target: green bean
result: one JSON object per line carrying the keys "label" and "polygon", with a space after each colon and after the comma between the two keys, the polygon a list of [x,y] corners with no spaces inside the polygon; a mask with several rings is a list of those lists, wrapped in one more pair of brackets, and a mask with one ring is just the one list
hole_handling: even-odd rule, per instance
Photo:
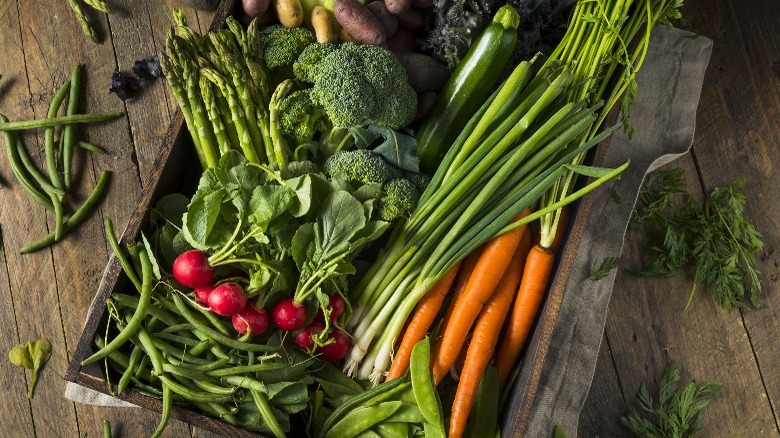
{"label": "green bean", "polygon": [[52,194],[62,196],[66,193],[64,190],[53,186],[48,180],[37,168],[30,157],[20,138],[16,137],[16,148],[18,156],[25,168],[42,189],[45,192],[51,196]]}
{"label": "green bean", "polygon": [[158,339],[174,342],[188,347],[193,347],[201,343],[199,342],[201,341],[190,338],[183,336],[173,334],[169,333],[156,333],[152,335],[153,338]]}
{"label": "green bean", "polygon": [[277,347],[272,347],[264,345],[246,343],[242,343],[230,338],[207,326],[196,318],[179,297],[176,293],[172,297],[176,307],[184,318],[189,322],[199,331],[220,344],[240,350],[245,351],[267,352],[277,350]]}
{"label": "green bean", "polygon": [[[157,305],[151,304],[147,310],[147,313],[152,316],[157,318],[170,327],[179,323],[176,315]],[[110,298],[123,306],[134,309],[138,308],[139,302],[139,297],[130,296],[125,294],[113,294]]]}
{"label": "green bean", "polygon": [[[14,175],[17,180],[33,199],[46,208],[52,211],[55,210],[50,199],[36,187],[33,184],[28,177],[18,155],[17,140],[16,136],[10,132],[4,133],[8,161]],[[0,114],[0,123],[9,121],[5,115]]]}
{"label": "green bean", "polygon": [[187,353],[178,349],[170,344],[157,338],[154,342],[156,347],[167,356],[171,356],[180,362],[185,363],[189,363],[197,365],[204,365],[212,362],[207,359],[195,357]]}
{"label": "green bean", "polygon": [[177,333],[183,331],[191,331],[193,328],[191,324],[187,323],[182,323],[180,324],[171,325],[160,331],[159,333],[170,334]]}
{"label": "green bean", "polygon": [[143,351],[139,346],[135,346],[131,352],[129,359],[128,365],[123,373],[117,386],[117,393],[122,394],[126,388],[130,381],[130,379],[134,374],[142,357]]}
{"label": "green bean", "polygon": [[140,393],[151,397],[158,398],[162,398],[162,392],[158,389],[143,382],[133,377],[133,390]]}
{"label": "green bean", "polygon": [[150,359],[148,355],[144,355],[141,360],[141,361],[138,366],[138,368],[135,372],[133,377],[138,378],[142,377],[142,374],[144,377],[148,373],[147,368],[150,364]]}
{"label": "green bean", "polygon": [[[62,132],[62,141],[61,154],[63,166],[63,181],[66,188],[70,187],[72,180],[72,160],[73,150],[75,142],[73,125],[64,125]],[[72,116],[78,111],[79,97],[81,90],[81,75],[82,69],[79,63],[73,69],[71,75],[71,82],[69,99],[67,109],[67,115]]]}
{"label": "green bean", "polygon": [[194,402],[193,403],[198,409],[211,415],[217,417],[231,425],[240,425],[239,420],[226,408],[221,404],[212,402],[208,403]]}
{"label": "green bean", "polygon": [[326,420],[319,436],[322,437],[324,432],[330,429],[334,423],[347,413],[376,397],[401,385],[407,379],[403,378],[398,378],[376,386],[349,399],[345,402],[338,406]]}
{"label": "green bean", "polygon": [[110,422],[108,420],[104,420],[103,427],[103,432],[104,438],[112,438],[112,434]]}
{"label": "green bean", "polygon": [[214,329],[225,336],[230,336],[231,332],[227,328],[223,322],[216,314],[210,311],[199,306],[190,300],[184,300],[185,304],[189,304],[192,308],[198,311],[203,316],[208,319]]}
{"label": "green bean", "polygon": [[179,383],[165,375],[162,375],[158,377],[163,383],[165,385],[169,386],[172,391],[186,399],[186,400],[198,402],[226,402],[232,400],[232,395],[228,395],[214,394],[203,391],[195,390]]}
{"label": "green bean", "polygon": [[351,438],[381,422],[390,416],[401,407],[402,402],[398,401],[391,401],[368,407],[360,407],[351,411],[340,420],[329,430],[325,433],[325,438]]}
{"label": "green bean", "polygon": [[[90,194],[83,204],[64,222],[62,231],[64,235],[81,223],[81,222],[94,208],[105,189],[110,174],[108,171],[104,171]],[[55,242],[53,231],[45,236],[22,247],[19,251],[20,255],[41,249]]]}
{"label": "green bean", "polygon": [[429,366],[430,360],[430,338],[426,337],[415,345],[412,350],[410,361],[410,372],[413,390],[417,404],[424,418],[433,425],[439,427],[442,434],[445,432],[441,403],[436,392],[435,386]]}
{"label": "green bean", "polygon": [[193,380],[193,383],[201,389],[211,393],[218,394],[233,394],[236,392],[236,388],[232,387],[225,387],[212,383],[208,381],[200,380]]}
{"label": "green bean", "polygon": [[124,272],[135,286],[137,290],[141,290],[141,282],[136,273],[125,256],[118,242],[111,219],[108,217],[104,217],[104,227],[107,239]]}
{"label": "green bean", "polygon": [[178,368],[185,369],[192,371],[201,372],[207,372],[222,367],[228,363],[230,359],[226,357],[227,358],[222,358],[210,363],[202,365],[182,364],[178,365]]}
{"label": "green bean", "polygon": [[290,365],[286,363],[275,363],[265,364],[261,363],[259,364],[238,366],[213,370],[209,372],[209,374],[216,377],[220,377],[250,373],[268,371],[272,371],[286,368]]}
{"label": "green bean", "polygon": [[252,390],[251,393],[253,399],[267,426],[274,435],[278,438],[285,438],[285,433],[272,410],[265,392]]}
{"label": "green bean", "polygon": [[[47,169],[51,183],[56,187],[62,189],[63,185],[58,172],[55,152],[54,133],[54,126],[49,126],[45,128],[44,137],[44,146],[45,160]],[[69,93],[71,86],[71,81],[69,80],[62,85],[53,98],[48,109],[47,118],[50,119],[56,117],[60,107],[65,98]]]}
{"label": "green bean", "polygon": [[[163,364],[163,371],[172,375],[180,377],[191,381],[194,383],[199,381],[202,382],[216,382],[218,381],[200,372],[193,371],[187,368],[170,364]],[[221,387],[214,393],[222,394],[226,394],[235,392],[230,387],[230,391],[224,391],[225,387]]]}
{"label": "green bean", "polygon": [[[114,351],[115,351],[133,336],[141,331],[146,332],[142,329],[141,324],[146,315],[146,311],[150,304],[152,292],[152,270],[150,260],[145,250],[142,250],[140,255],[143,268],[142,271],[142,282],[141,293],[138,306],[135,310],[134,314],[125,327],[111,342],[82,362],[82,366],[88,365],[97,361]],[[156,362],[150,351],[147,350],[147,354],[151,357],[152,363],[155,370],[161,372],[161,364]]]}
{"label": "green bean", "polygon": [[[138,340],[146,353],[149,357],[153,368],[153,375],[161,375],[164,371],[163,366],[165,361],[158,348],[158,344],[154,342],[148,332],[144,328],[139,325],[136,334]],[[129,322],[127,326],[130,326]]]}
{"label": "green bean", "polygon": [[162,395],[162,410],[160,423],[158,425],[151,438],[158,438],[163,432],[171,416],[173,405],[173,392],[167,384],[163,383],[162,388],[163,388]]}
{"label": "green bean", "polygon": [[84,141],[77,141],[76,144],[77,145],[83,149],[91,152],[103,154],[108,154],[108,152],[103,148],[94,144]]}
{"label": "green bean", "polygon": [[251,391],[256,391],[264,393],[267,392],[265,385],[261,382],[247,376],[226,376],[219,379],[223,382],[234,386],[241,387],[247,389]]}
{"label": "green bean", "polygon": [[51,127],[69,124],[74,124],[99,122],[113,120],[122,116],[122,112],[113,112],[111,113],[83,114],[77,114],[69,116],[63,116],[51,117],[44,119],[39,119],[0,123],[0,131],[10,131],[25,130]]}
{"label": "green bean", "polygon": [[[216,346],[215,342],[210,339],[207,339],[199,341],[201,342],[190,350],[190,354],[194,356],[199,356],[213,347]],[[228,359],[226,356],[224,359]]]}

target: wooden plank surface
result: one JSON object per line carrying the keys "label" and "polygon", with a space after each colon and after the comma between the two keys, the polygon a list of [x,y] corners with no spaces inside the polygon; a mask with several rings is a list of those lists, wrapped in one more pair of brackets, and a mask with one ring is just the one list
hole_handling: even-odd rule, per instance
{"label": "wooden plank surface", "polygon": [[[160,417],[146,411],[76,405],[63,399],[63,374],[109,253],[100,221],[109,216],[119,225],[129,217],[176,105],[163,81],[148,84],[139,98],[124,104],[107,92],[111,71],[130,69],[133,61],[161,51],[170,21],[170,9],[177,1],[139,0],[110,0],[113,15],[89,13],[104,42],[97,46],[83,37],[64,0],[0,1],[0,74],[0,111],[14,119],[42,117],[53,94],[75,63],[87,64],[81,108],[91,112],[117,110],[126,112],[125,119],[80,130],[78,135],[109,150],[108,156],[78,154],[76,170],[79,176],[74,202],[81,203],[104,169],[113,171],[110,189],[97,212],[72,235],[52,249],[19,257],[17,248],[52,229],[54,218],[32,203],[12,178],[7,161],[0,158],[0,242],[0,324],[7,328],[0,340],[3,353],[16,343],[44,336],[52,341],[54,355],[41,376],[34,400],[28,402],[25,389],[30,375],[0,359],[0,437],[100,436],[103,418],[111,421],[118,436],[147,436]],[[626,436],[617,421],[641,382],[656,383],[666,362],[673,359],[682,370],[684,379],[717,380],[727,385],[703,417],[709,436],[762,436],[778,432],[774,411],[780,402],[780,346],[776,334],[780,321],[780,195],[777,160],[780,155],[780,40],[775,29],[780,17],[780,2],[759,0],[746,7],[736,0],[709,0],[686,4],[685,15],[701,33],[715,39],[712,62],[705,78],[693,155],[670,166],[685,167],[691,189],[703,193],[742,176],[749,176],[745,191],[749,199],[747,215],[764,234],[767,248],[760,262],[765,289],[760,310],[727,313],[714,306],[705,293],[699,293],[687,313],[682,311],[691,279],[638,280],[625,273],[619,274],[593,386],[580,421],[579,436]],[[641,261],[642,236],[629,235],[622,267],[634,266]],[[172,421],[165,436],[210,438],[216,435]],[[43,137],[42,131],[25,137],[26,145],[40,163]],[[211,19],[211,14],[186,10],[191,25],[204,31]]]}

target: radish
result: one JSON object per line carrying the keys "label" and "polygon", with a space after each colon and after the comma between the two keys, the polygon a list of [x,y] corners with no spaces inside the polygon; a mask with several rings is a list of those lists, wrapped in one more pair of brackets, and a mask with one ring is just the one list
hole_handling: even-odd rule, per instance
{"label": "radish", "polygon": [[205,305],[209,305],[208,298],[209,296],[216,286],[215,284],[211,283],[207,283],[207,284],[193,288],[198,302]]}
{"label": "radish", "polygon": [[274,308],[272,312],[272,318],[275,325],[282,330],[291,331],[297,330],[303,326],[306,318],[306,311],[304,306],[293,301],[292,298],[286,297],[279,301]]}
{"label": "radish", "polygon": [[215,270],[209,265],[207,255],[202,251],[192,249],[181,253],[175,260],[173,264],[173,273],[176,280],[183,285],[187,287],[193,288],[207,284],[212,278]]}
{"label": "radish", "polygon": [[215,313],[222,316],[232,316],[240,312],[246,306],[247,298],[246,294],[242,286],[234,282],[228,282],[219,285],[212,291],[208,298],[209,308]]}
{"label": "radish", "polygon": [[[345,303],[342,297],[338,294],[330,295],[329,301],[329,305],[331,309],[330,318],[331,322],[336,322],[337,318],[342,314],[345,308]],[[324,322],[324,313],[322,309],[318,309],[317,313],[314,320]]]}
{"label": "radish", "polygon": [[261,335],[266,329],[268,325],[268,316],[266,310],[261,308],[259,309],[251,305],[248,305],[238,313],[232,316],[232,322],[233,326],[238,333],[243,335],[247,333],[248,328],[251,332],[251,336]]}
{"label": "radish", "polygon": [[345,357],[351,345],[350,339],[346,332],[337,328],[328,335],[328,340],[334,339],[335,341],[327,345],[318,348],[318,352],[320,353],[320,358],[326,361],[336,361]]}
{"label": "radish", "polygon": [[322,324],[315,321],[310,324],[306,327],[294,335],[294,343],[300,348],[304,350],[309,351],[314,347],[314,343],[312,337],[316,334],[321,333],[324,328]]}

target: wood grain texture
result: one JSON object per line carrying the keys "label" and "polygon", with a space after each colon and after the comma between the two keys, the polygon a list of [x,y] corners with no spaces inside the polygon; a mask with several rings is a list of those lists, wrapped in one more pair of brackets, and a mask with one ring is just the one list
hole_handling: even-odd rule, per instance
{"label": "wood grain texture", "polygon": [[608,340],[604,337],[600,348],[595,372],[589,394],[585,405],[590,408],[585,410],[579,418],[577,436],[584,437],[595,437],[606,438],[621,437],[626,435],[626,430],[621,426],[618,415],[605,416],[604,413],[615,413],[622,412],[625,408],[625,404],[614,365]]}

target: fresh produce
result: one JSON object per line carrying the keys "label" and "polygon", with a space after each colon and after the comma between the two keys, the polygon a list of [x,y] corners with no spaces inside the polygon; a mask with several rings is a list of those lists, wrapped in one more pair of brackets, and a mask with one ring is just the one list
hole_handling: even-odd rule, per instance
{"label": "fresh produce", "polygon": [[236,315],[244,309],[247,303],[247,297],[243,287],[237,283],[233,282],[227,282],[219,285],[213,289],[208,298],[209,309],[215,313],[222,316],[232,316]]}
{"label": "fresh produce", "polygon": [[296,28],[302,25],[304,20],[304,12],[300,0],[271,0],[280,23],[287,28]]}
{"label": "fresh produce", "polygon": [[[744,217],[746,199],[739,189],[745,180],[740,180],[723,187],[715,188],[706,198],[702,206],[687,192],[681,169],[652,173],[639,195],[639,206],[632,217],[632,226],[649,230],[651,238],[646,251],[652,258],[648,265],[632,272],[643,277],[676,275],[687,265],[695,266],[694,283],[686,307],[690,304],[694,293],[699,285],[709,286],[716,302],[727,311],[735,307],[746,309],[757,306],[759,295],[761,291],[760,273],[756,265],[756,256],[763,247],[761,236],[752,223]],[[677,194],[685,200],[681,207],[672,207],[672,201]]]}
{"label": "fresh produce", "polygon": [[496,14],[492,21],[477,39],[438,95],[436,103],[428,116],[422,124],[417,134],[418,148],[422,169],[431,173],[435,171],[443,155],[458,135],[459,131],[451,127],[463,127],[490,95],[511,55],[517,41],[517,28],[519,24],[519,16],[512,7],[502,7]]}
{"label": "fresh produce", "polygon": [[[66,191],[69,187],[72,179],[73,147],[78,144],[88,150],[101,150],[95,146],[75,141],[72,124],[109,120],[119,117],[122,113],[92,114],[76,114],[79,94],[81,90],[81,65],[76,65],[73,70],[71,78],[58,89],[51,102],[45,119],[10,122],[6,116],[0,114],[0,129],[4,134],[8,160],[15,178],[34,200],[45,208],[54,212],[55,219],[54,228],[49,235],[43,237],[22,247],[20,253],[31,252],[42,248],[62,239],[64,235],[78,225],[96,204],[105,187],[109,174],[104,172],[86,201],[66,221],[64,208]],[[43,149],[45,157],[46,176],[36,167],[21,140],[14,131],[31,129],[45,128]],[[66,117],[57,115],[63,103],[69,95]],[[55,141],[55,127],[63,125],[59,142]],[[56,144],[60,144],[60,160],[57,156]]]}
{"label": "fresh produce", "polygon": [[268,325],[268,317],[266,311],[263,309],[259,309],[250,304],[243,307],[245,308],[236,314],[232,315],[232,322],[233,326],[238,333],[243,335],[249,333],[253,336],[257,336],[264,333]]}
{"label": "fresh produce", "polygon": [[255,18],[261,16],[266,13],[270,5],[270,0],[242,0],[242,6],[245,13],[251,18]]}
{"label": "fresh produce", "polygon": [[707,407],[722,385],[717,383],[707,382],[699,384],[692,382],[681,388],[679,371],[671,362],[666,368],[659,384],[658,399],[654,400],[644,382],[641,386],[638,395],[639,406],[643,411],[641,415],[634,406],[630,406],[626,414],[621,418],[621,422],[635,437],[664,437],[668,436],[685,437],[694,437],[703,427],[699,414]]}
{"label": "fresh produce", "polygon": [[[523,236],[493,293],[482,307],[476,320],[459,378],[457,389],[452,407],[449,430],[449,437],[455,437],[462,436],[465,432],[467,420],[477,395],[477,389],[480,384],[480,379],[484,383],[487,377],[485,373],[488,367],[510,306],[520,281],[523,263],[531,246],[530,233],[524,229]],[[499,392],[499,380],[496,372],[494,395]],[[490,245],[487,246],[486,253],[490,253]],[[434,370],[434,374],[439,361],[437,360]],[[493,397],[497,402],[498,396]],[[493,412],[498,411],[496,406]]]}
{"label": "fresh produce", "polygon": [[326,44],[335,43],[335,36],[333,30],[333,20],[331,14],[323,7],[319,5],[313,8],[311,12],[311,23],[316,35],[317,42],[321,44]]}
{"label": "fresh produce", "polygon": [[395,51],[394,54],[406,72],[409,83],[416,92],[421,93],[427,91],[441,90],[450,76],[448,69],[438,61],[431,57],[423,54],[403,51]]}
{"label": "fresh produce", "polygon": [[37,381],[38,375],[51,356],[52,349],[50,341],[44,337],[39,339],[22,344],[15,345],[8,353],[9,359],[14,365],[31,370],[32,374],[28,386],[28,398],[32,399]]}
{"label": "fresh produce", "polygon": [[339,24],[353,37],[360,43],[380,46],[386,42],[387,36],[383,26],[379,19],[367,8],[356,0],[335,0],[333,9],[334,15]]}
{"label": "fresh produce", "polygon": [[382,26],[384,33],[387,38],[391,38],[395,34],[398,29],[398,20],[396,16],[388,10],[386,3],[381,0],[375,0],[367,4],[366,8],[378,19]]}
{"label": "fresh produce", "polygon": [[297,330],[302,327],[306,319],[306,308],[301,304],[297,303],[291,298],[287,297],[279,301],[274,308],[272,314],[272,319],[275,325],[282,330],[291,331]]}
{"label": "fresh produce", "polygon": [[[434,353],[433,372],[436,383],[440,382],[455,362],[462,349],[469,331],[477,318],[481,313],[484,305],[488,303],[490,299],[500,293],[498,287],[502,281],[508,282],[507,287],[514,289],[516,285],[512,283],[514,277],[505,279],[508,267],[525,256],[518,251],[527,227],[521,226],[499,236],[486,243],[483,247],[480,258],[474,268],[466,286],[453,304],[452,317],[448,323],[447,330],[443,332],[441,344]],[[530,209],[526,209],[516,217],[515,221],[521,220],[530,213]]]}
{"label": "fresh produce", "polygon": [[187,287],[194,288],[204,286],[211,281],[215,270],[209,265],[207,255],[203,251],[195,250],[189,250],[180,254],[174,262],[172,267],[174,276],[178,282]]}
{"label": "fresh produce", "polygon": [[[94,43],[99,43],[97,36],[87,15],[82,8],[81,2],[78,0],[68,0],[71,9],[84,34],[91,39]],[[106,13],[110,13],[111,11],[103,0],[83,0],[86,4],[99,11]]]}

